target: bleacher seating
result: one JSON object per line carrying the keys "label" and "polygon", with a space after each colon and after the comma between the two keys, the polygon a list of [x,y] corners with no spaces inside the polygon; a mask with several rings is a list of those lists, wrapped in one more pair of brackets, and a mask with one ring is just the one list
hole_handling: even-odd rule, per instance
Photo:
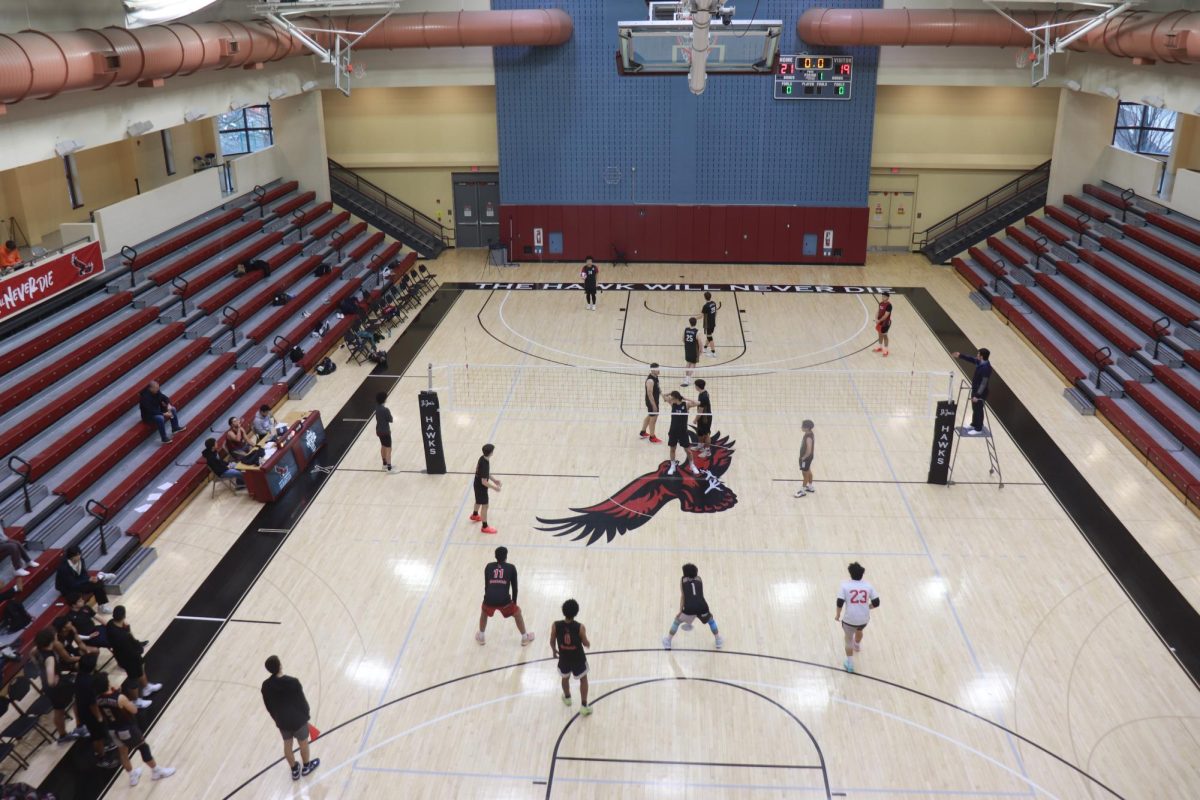
{"label": "bleacher seating", "polygon": [[[365,292],[372,310],[400,301],[417,257],[355,219],[289,180],[259,189],[114,257],[94,290],[52,315],[0,341],[0,460],[0,521],[5,533],[36,552],[40,566],[24,579],[19,599],[35,618],[20,634],[0,638],[26,656],[36,633],[61,613],[52,577],[68,545],[80,545],[92,569],[115,573],[121,589],[153,558],[144,543],[209,477],[199,453],[206,431],[236,413],[248,424],[259,405],[274,406],[307,381],[315,365],[338,344],[355,319],[337,313],[341,299]],[[178,407],[187,429],[161,445],[155,427],[141,420],[135,395],[151,379],[159,381]],[[248,258],[262,258],[272,267],[269,277],[255,270],[237,276],[233,267]],[[299,344],[306,354],[291,364],[284,341]],[[0,566],[0,586],[16,585],[8,562]],[[270,305],[281,291],[292,297],[283,306]],[[18,667],[11,663],[2,669],[6,681]],[[322,262],[331,268],[326,275],[314,274]],[[99,551],[102,531],[108,555]]]}
{"label": "bleacher seating", "polygon": [[1046,206],[1043,215],[1026,217],[1023,227],[1010,226],[1003,237],[989,237],[986,248],[974,248],[952,260],[955,270],[1019,331],[1191,504],[1200,501],[1200,223],[1115,187],[1087,185],[1080,194],[1064,196],[1061,206]]}

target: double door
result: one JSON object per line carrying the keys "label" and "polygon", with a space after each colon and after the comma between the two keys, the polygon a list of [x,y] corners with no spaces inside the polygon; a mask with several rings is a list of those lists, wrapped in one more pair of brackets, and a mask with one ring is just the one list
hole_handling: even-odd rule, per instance
{"label": "double door", "polygon": [[452,173],[454,210],[455,214],[455,247],[484,247],[499,242],[500,197],[498,173],[469,172],[465,173]]}

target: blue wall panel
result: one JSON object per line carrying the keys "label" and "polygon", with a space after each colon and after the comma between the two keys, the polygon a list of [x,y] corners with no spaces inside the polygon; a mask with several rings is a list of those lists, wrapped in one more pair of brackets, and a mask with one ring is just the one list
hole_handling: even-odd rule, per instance
{"label": "blue wall panel", "polygon": [[[710,75],[704,95],[691,95],[685,76],[620,77],[616,68],[617,20],[647,18],[645,0],[492,0],[494,9],[561,7],[573,17],[573,39],[562,47],[495,49],[495,60],[502,203],[513,205],[602,204],[744,204],[818,206],[866,206],[878,48],[814,49],[798,43],[794,27],[800,13],[818,0],[759,0],[757,18],[784,20],[780,51],[843,53],[855,56],[854,98],[850,101],[774,101],[771,76]],[[838,6],[880,8],[882,0],[845,0]],[[738,0],[738,19],[748,19],[755,5],[753,0]],[[618,167],[621,179],[615,185],[604,181],[606,167]]]}

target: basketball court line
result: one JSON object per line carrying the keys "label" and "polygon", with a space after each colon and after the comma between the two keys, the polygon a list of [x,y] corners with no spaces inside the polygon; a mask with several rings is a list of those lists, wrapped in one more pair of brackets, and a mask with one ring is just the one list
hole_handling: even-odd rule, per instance
{"label": "basketball court line", "polygon": [[[742,314],[736,293],[734,293],[735,315],[742,344],[740,353],[724,361],[719,361],[711,366],[724,366],[739,360],[747,353],[749,341],[746,335],[746,330],[743,323]],[[632,292],[628,292],[625,306],[621,309],[623,316],[619,347],[623,355],[637,362],[647,366],[651,363],[634,357],[626,351],[626,344],[624,340],[626,327],[629,317],[629,310],[632,299]],[[682,342],[678,342],[673,345],[665,345],[674,348],[681,346]],[[664,365],[670,368],[683,368],[672,365]],[[694,318],[694,315],[688,314],[688,318]]]}
{"label": "basketball court line", "polygon": [[[706,767],[770,769],[820,770],[823,765],[804,765],[728,762],[694,761],[651,759],[574,756],[557,755],[557,760],[564,761],[594,762],[601,763],[619,763],[657,765],[695,766]],[[689,678],[685,680],[695,680]]]}
{"label": "basketball court line", "polygon": [[[822,670],[842,676],[847,680],[862,680],[912,695],[960,713],[1017,739],[1055,761],[1119,800],[1126,798],[1080,767],[1031,739],[981,714],[922,690],[863,672],[848,673],[838,666],[784,656],[731,650],[717,650],[675,647],[668,651],[660,648],[629,648],[593,651],[588,653],[589,659],[610,655],[639,654],[658,654],[670,657],[692,654],[726,658],[753,658]],[[405,701],[448,686],[501,672],[557,662],[553,656],[492,667],[438,682],[387,701],[330,727],[321,734],[324,738],[363,719]],[[391,742],[454,716],[518,697],[546,692],[546,689],[527,689],[499,698],[492,698],[421,722],[386,739],[326,770],[311,785],[322,783],[339,770]],[[228,800],[284,761],[279,756],[226,795],[222,800]],[[626,680],[639,681],[647,678],[628,677],[592,680],[591,684],[598,685]],[[753,683],[762,686],[793,692],[794,686]],[[947,741],[958,742],[954,738],[941,734]],[[900,716],[898,720],[918,724]],[[306,792],[308,787],[299,787]]]}

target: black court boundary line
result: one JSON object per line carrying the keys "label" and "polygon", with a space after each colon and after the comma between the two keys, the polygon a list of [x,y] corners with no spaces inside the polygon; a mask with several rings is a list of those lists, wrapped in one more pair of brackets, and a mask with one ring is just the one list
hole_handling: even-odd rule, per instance
{"label": "black court boundary line", "polygon": [[[617,687],[596,697],[588,707],[592,707],[609,697],[629,689],[670,681],[686,681],[726,686],[745,692],[769,703],[782,711],[798,725],[810,739],[818,757],[819,765],[815,767],[796,767],[800,769],[819,769],[822,777],[826,800],[831,800],[832,794],[825,757],[818,741],[810,729],[789,709],[777,701],[751,688],[725,680],[703,677],[667,676],[637,681]],[[557,763],[560,759],[558,752],[564,738],[573,724],[581,718],[577,711],[565,724],[556,741],[551,756],[551,762],[547,778],[545,797],[549,800],[553,790],[554,777]],[[727,766],[742,766],[734,763]],[[657,763],[647,761],[642,763]]]}
{"label": "black court boundary line", "polygon": [[[231,618],[329,479],[329,473],[311,468],[298,475],[292,487],[277,502],[265,504],[177,614],[202,619],[173,619],[145,655],[146,672],[171,689],[167,696],[139,714],[143,729],[149,733],[227,624],[242,621]],[[39,788],[53,793],[61,800],[98,800],[123,771],[97,768],[89,742],[74,744],[45,778]],[[366,377],[326,428],[326,444],[313,459],[313,466],[337,465],[367,426],[367,422],[346,422],[343,417],[372,419],[375,393],[381,388]],[[460,290],[442,288],[429,300],[389,349],[389,361],[399,365],[401,372],[408,368],[461,296]],[[264,534],[263,529],[286,532]]]}
{"label": "black court boundary line", "polygon": [[[999,372],[994,371],[987,405],[1042,480],[1108,571],[1198,690],[1200,683],[1200,615],[1167,576],[1006,383]],[[976,353],[978,349],[925,288],[914,288],[906,292],[909,303],[948,352]]]}
{"label": "black court boundary line", "polygon": [[[847,673],[842,667],[783,656],[740,651],[674,647],[670,651],[658,648],[630,648],[590,651],[589,657],[638,653],[698,653],[718,657],[738,657],[757,658],[815,668],[845,676],[852,680],[862,680],[902,691],[964,714],[997,730],[1010,735],[1056,761],[1119,800],[1128,800],[1086,771],[1045,747],[1017,732],[976,712],[929,693],[897,682],[860,672]],[[323,731],[322,739],[371,715],[415,697],[462,682],[487,675],[540,664],[557,663],[557,658],[552,656],[493,667],[442,681],[392,699],[360,713]],[[284,758],[278,757],[224,796],[223,800],[228,800],[272,769],[283,763]],[[657,680],[675,679],[671,677]]]}

